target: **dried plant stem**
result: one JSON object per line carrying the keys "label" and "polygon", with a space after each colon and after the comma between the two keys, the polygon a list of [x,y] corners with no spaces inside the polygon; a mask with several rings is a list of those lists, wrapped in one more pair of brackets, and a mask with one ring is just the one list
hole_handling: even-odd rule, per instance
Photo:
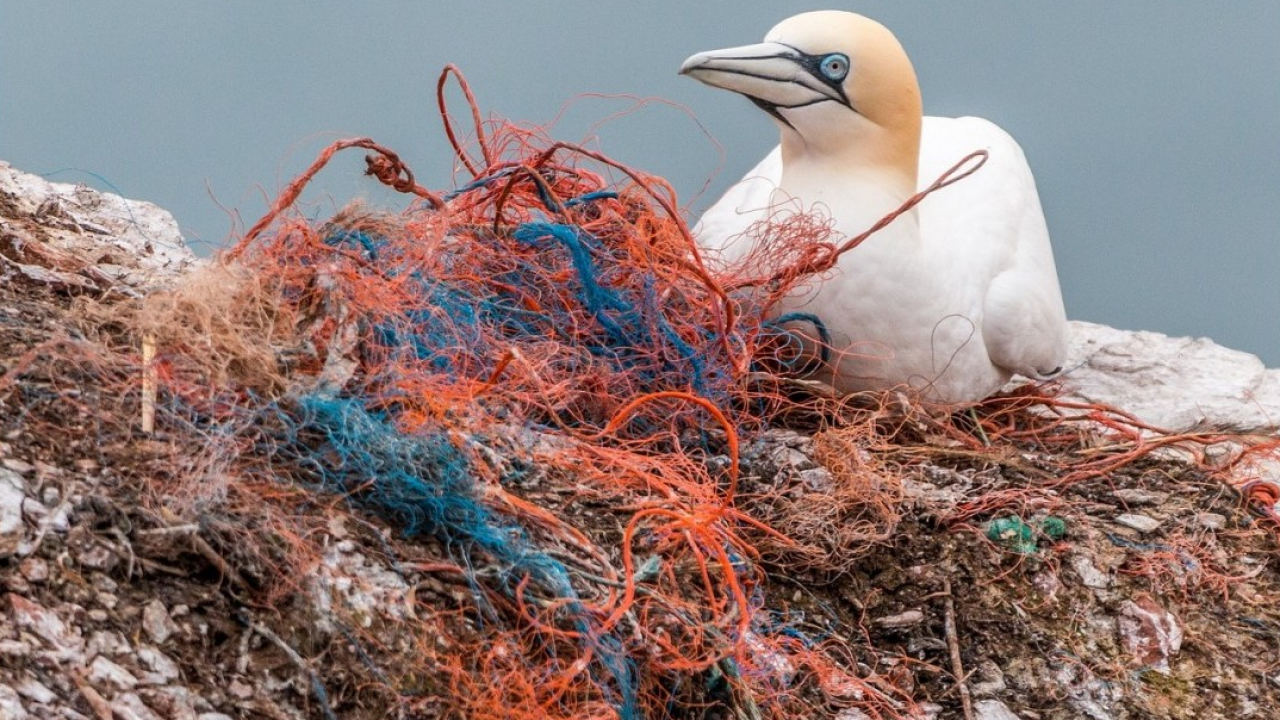
{"label": "dried plant stem", "polygon": [[141,420],[142,431],[149,435],[154,432],[157,388],[157,375],[154,363],[156,347],[155,336],[150,332],[143,334],[142,343],[142,360],[143,366],[142,389]]}
{"label": "dried plant stem", "polygon": [[972,700],[968,687],[961,657],[956,626],[954,599],[950,580],[946,579],[943,592],[945,611],[944,630],[950,653],[951,668],[957,684],[965,720],[974,720]]}

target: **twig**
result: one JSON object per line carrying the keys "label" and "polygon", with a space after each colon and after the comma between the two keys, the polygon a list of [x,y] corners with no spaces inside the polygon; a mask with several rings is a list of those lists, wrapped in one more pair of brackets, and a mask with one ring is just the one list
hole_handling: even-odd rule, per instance
{"label": "twig", "polygon": [[195,549],[218,569],[220,573],[242,589],[250,589],[249,585],[239,573],[206,541],[197,534],[190,534],[190,538]]}
{"label": "twig", "polygon": [[250,660],[249,655],[250,647],[250,643],[255,632],[254,627],[247,627],[238,642],[238,655],[236,663],[236,668],[237,672],[243,675],[247,673]]}
{"label": "twig", "polygon": [[944,579],[945,607],[944,630],[950,653],[952,672],[956,681],[960,696],[965,720],[974,720],[971,695],[966,682],[967,678],[963,667],[957,633],[954,600],[950,579]]}
{"label": "twig", "polygon": [[184,570],[144,557],[139,556],[137,559],[138,563],[148,570],[152,570],[177,577],[189,577],[190,575]]}
{"label": "twig", "polygon": [[196,531],[191,530],[192,523],[174,524],[179,518],[172,512],[162,508],[160,515],[156,520],[162,524],[160,528],[140,532],[139,534],[187,534],[195,550],[218,569],[221,574],[241,589],[252,590],[252,587],[236,569],[229,563],[206,541],[198,533],[199,526],[195,523]]}
{"label": "twig", "polygon": [[[965,686],[969,678],[977,672],[977,668],[969,671],[963,678],[963,682],[956,683],[951,687],[934,697],[932,701],[940,703],[954,693],[957,693],[959,688]],[[926,663],[922,663],[923,667],[930,668],[939,673],[944,672],[942,668],[930,665]]]}
{"label": "twig", "polygon": [[113,712],[105,699],[86,681],[81,670],[75,670],[69,674],[77,688],[99,720],[113,720]]}
{"label": "twig", "polygon": [[321,680],[303,657],[287,643],[269,628],[252,618],[247,611],[239,610],[237,614],[242,622],[252,630],[273,643],[294,663],[297,668],[308,676],[312,690],[327,720],[338,720],[331,707],[327,693]]}
{"label": "twig", "polygon": [[154,432],[155,422],[157,383],[157,374],[154,364],[156,347],[155,338],[152,333],[144,333],[142,340],[142,361],[143,365],[142,382],[141,421],[142,431],[149,435]]}
{"label": "twig", "polygon": [[131,544],[121,528],[114,525],[111,529],[112,533],[128,553],[126,575],[126,579],[132,579],[136,562],[136,556]]}
{"label": "twig", "polygon": [[198,523],[190,523],[181,525],[169,526],[140,530],[137,534],[141,536],[149,536],[179,534],[191,534],[199,531],[200,527]]}

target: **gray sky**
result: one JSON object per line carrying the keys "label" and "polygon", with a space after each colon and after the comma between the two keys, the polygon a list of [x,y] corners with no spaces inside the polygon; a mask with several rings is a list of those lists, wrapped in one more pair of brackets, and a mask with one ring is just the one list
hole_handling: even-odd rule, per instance
{"label": "gray sky", "polygon": [[[658,1],[410,3],[126,0],[0,2],[0,159],[55,180],[88,184],[157,203],[173,212],[190,240],[205,251],[224,243],[234,228],[228,210],[252,224],[272,195],[334,138],[366,134],[399,151],[428,186],[449,186],[452,166],[433,106],[434,78],[446,61],[464,69],[486,111],[517,120],[545,123],[573,102],[552,133],[565,140],[593,136],[604,152],[670,180],[696,214],[777,142],[772,123],[744,100],[675,75],[681,60],[697,51],[758,41],[778,19],[819,6],[792,2]],[[877,18],[895,30],[914,59],[930,115],[980,115],[1000,123],[1022,143],[1035,171],[1052,233],[1069,315],[1122,327],[1211,337],[1280,365],[1280,2],[1272,0],[1221,0],[1176,4],[1156,1],[869,0],[845,6]],[[321,216],[355,195],[392,202],[360,177],[361,153],[352,152],[321,177],[308,197],[307,212]],[[654,103],[600,126],[631,103],[583,96],[617,94],[670,99],[688,111]]]}

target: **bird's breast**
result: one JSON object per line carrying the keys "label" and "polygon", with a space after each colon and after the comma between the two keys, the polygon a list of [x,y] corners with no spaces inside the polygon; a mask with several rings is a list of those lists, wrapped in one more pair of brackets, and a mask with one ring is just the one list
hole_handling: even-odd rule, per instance
{"label": "bird's breast", "polygon": [[[836,268],[789,296],[777,312],[803,311],[819,316],[827,327],[838,354],[828,378],[843,392],[903,385],[930,390],[933,398],[949,400],[957,393],[948,388],[999,387],[1008,375],[989,363],[982,336],[983,280],[967,276],[971,271],[949,246],[922,238],[918,213],[908,211],[840,257]],[[860,235],[902,204],[905,198],[873,182],[853,182],[814,178],[785,178],[775,197],[775,208],[806,209],[829,217],[838,242]]]}

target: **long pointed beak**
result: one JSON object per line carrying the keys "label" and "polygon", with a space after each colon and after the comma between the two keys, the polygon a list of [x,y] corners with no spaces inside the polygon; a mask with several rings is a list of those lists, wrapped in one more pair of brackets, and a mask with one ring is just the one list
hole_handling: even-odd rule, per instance
{"label": "long pointed beak", "polygon": [[839,93],[814,76],[805,63],[806,57],[787,45],[767,42],[759,44],[702,52],[689,57],[681,66],[680,72],[708,85],[733,91],[748,97],[757,103],[773,108],[796,108],[826,100],[844,101]]}

